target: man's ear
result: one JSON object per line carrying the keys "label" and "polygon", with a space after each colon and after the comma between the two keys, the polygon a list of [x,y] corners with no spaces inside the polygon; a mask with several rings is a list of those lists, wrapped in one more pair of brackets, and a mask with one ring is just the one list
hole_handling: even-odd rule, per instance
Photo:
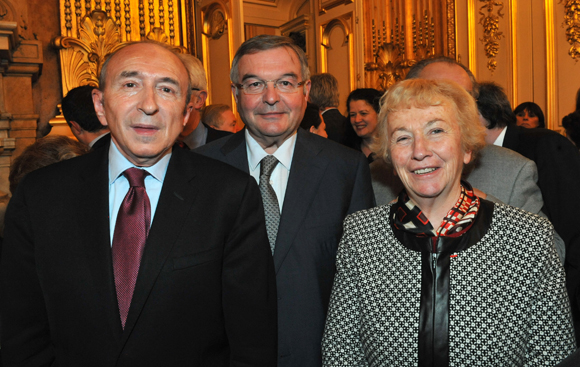
{"label": "man's ear", "polygon": [[78,136],[82,134],[83,130],[80,126],[76,121],[69,121],[71,129],[73,133],[73,135]]}
{"label": "man's ear", "polygon": [[238,104],[239,103],[238,98],[238,89],[232,82],[231,87],[232,93],[235,99],[236,104]]}
{"label": "man's ear", "polygon": [[207,91],[203,90],[202,90],[198,92],[196,97],[194,98],[193,99],[193,108],[199,110],[204,107],[207,97]]}
{"label": "man's ear", "polygon": [[182,125],[184,128],[188,122],[192,112],[194,108],[194,106],[193,102],[190,102],[186,107],[185,109],[184,118]]}
{"label": "man's ear", "polygon": [[108,126],[108,124],[105,116],[104,103],[103,99],[104,97],[103,93],[98,89],[94,88],[92,92],[92,97],[95,110],[96,113],[99,120],[103,126]]}
{"label": "man's ear", "polygon": [[309,95],[311,88],[311,81],[309,80],[307,80],[304,85],[303,87],[304,89],[305,100],[308,101],[309,99]]}

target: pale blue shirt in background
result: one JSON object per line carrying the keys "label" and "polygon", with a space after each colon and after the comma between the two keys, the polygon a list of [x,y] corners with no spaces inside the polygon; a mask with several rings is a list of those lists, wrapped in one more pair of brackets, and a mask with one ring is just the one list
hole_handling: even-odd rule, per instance
{"label": "pale blue shirt in background", "polygon": [[[111,141],[109,152],[109,207],[110,229],[110,241],[112,245],[115,226],[119,209],[129,189],[129,182],[122,173],[129,168],[136,167],[124,157],[118,149],[115,143]],[[150,173],[145,179],[145,188],[150,201],[151,211],[151,224],[156,210],[171,154],[170,152],[162,158],[153,166],[144,168]]]}
{"label": "pale blue shirt in background", "polygon": [[[277,158],[279,162],[276,166],[270,178],[270,182],[276,194],[280,208],[281,213],[291,165],[297,136],[296,131],[291,137],[287,138],[281,146],[272,154]],[[250,134],[246,128],[245,133],[247,152],[250,174],[256,181],[259,185],[260,167],[260,162],[268,154]]]}

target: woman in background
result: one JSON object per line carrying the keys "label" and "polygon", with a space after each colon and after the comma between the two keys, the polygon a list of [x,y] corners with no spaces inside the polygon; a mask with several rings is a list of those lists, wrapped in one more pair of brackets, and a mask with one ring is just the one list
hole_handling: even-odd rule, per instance
{"label": "woman in background", "polygon": [[374,133],[377,125],[379,109],[379,103],[382,93],[376,89],[370,88],[357,89],[351,92],[347,99],[347,115],[349,119],[351,128],[347,128],[345,140],[345,145],[364,153],[370,163],[374,160],[374,156],[370,147],[374,141]]}
{"label": "woman in background", "polygon": [[513,113],[516,115],[517,125],[527,128],[545,128],[545,122],[544,115],[540,107],[536,104],[532,102],[524,102],[517,106]]}

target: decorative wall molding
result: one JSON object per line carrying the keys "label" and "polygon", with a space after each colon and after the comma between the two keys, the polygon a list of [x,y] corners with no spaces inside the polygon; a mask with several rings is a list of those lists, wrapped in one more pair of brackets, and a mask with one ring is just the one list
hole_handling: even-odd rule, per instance
{"label": "decorative wall molding", "polygon": [[327,14],[325,13],[330,9],[331,9],[340,5],[344,5],[352,3],[355,0],[315,0],[319,2],[318,3],[319,15]]}
{"label": "decorative wall molding", "polygon": [[[487,68],[492,72],[494,72],[497,66],[497,62],[495,59],[499,51],[499,41],[504,34],[499,29],[499,18],[503,16],[502,9],[503,11],[503,1],[491,0],[479,0],[486,5],[480,6],[479,13],[481,16],[479,22],[483,27],[484,36],[480,40],[484,45],[485,49],[485,53],[488,59]],[[494,12],[497,5],[499,8],[495,14]],[[487,14],[481,10],[486,9]]]}
{"label": "decorative wall molding", "polygon": [[218,2],[213,3],[204,11],[203,28],[202,34],[211,39],[220,39],[225,33],[227,36],[228,24],[228,19],[229,19],[227,11],[223,5]]}
{"label": "decorative wall molding", "polygon": [[[564,11],[565,17],[562,26],[566,28],[566,36],[567,40],[571,47],[567,53],[577,62],[580,57],[580,0],[567,0],[564,6]],[[558,3],[561,4],[562,0]]]}
{"label": "decorative wall molding", "polygon": [[[21,24],[14,21],[0,21],[0,153],[0,191],[8,192],[8,179],[9,169],[13,156],[35,141],[36,137],[36,131],[39,115],[35,114],[32,89],[33,82],[37,80],[42,70],[43,58],[42,45],[40,41],[23,39],[19,33]],[[0,1],[0,16],[6,12],[6,2]],[[3,19],[9,18],[7,12]]]}

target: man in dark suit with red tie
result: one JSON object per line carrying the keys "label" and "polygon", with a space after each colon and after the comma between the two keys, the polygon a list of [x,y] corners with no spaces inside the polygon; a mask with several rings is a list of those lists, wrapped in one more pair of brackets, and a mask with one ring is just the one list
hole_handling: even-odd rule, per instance
{"label": "man in dark suit with red tie", "polygon": [[181,60],[169,49],[158,43],[132,43],[113,54],[103,66],[99,89],[92,92],[95,108],[101,122],[112,130],[110,147],[97,149],[86,155],[33,172],[26,177],[15,192],[6,215],[6,231],[0,273],[2,332],[2,355],[6,366],[240,366],[275,366],[277,333],[275,280],[258,187],[250,176],[226,165],[172,146],[189,117],[191,88],[187,72]]}

